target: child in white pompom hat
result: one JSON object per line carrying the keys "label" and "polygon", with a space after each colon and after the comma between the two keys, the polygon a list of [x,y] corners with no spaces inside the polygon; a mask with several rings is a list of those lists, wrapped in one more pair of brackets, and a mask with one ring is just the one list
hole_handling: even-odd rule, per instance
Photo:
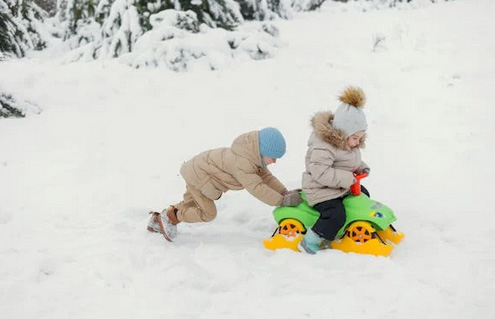
{"label": "child in white pompom hat", "polygon": [[[339,97],[341,103],[335,112],[319,112],[312,119],[313,132],[309,139],[305,163],[306,168],[302,180],[302,188],[306,195],[308,204],[321,213],[320,217],[312,228],[308,230],[304,238],[299,245],[299,249],[308,253],[313,254],[320,250],[324,240],[333,241],[339,229],[345,224],[346,214],[343,202],[344,197],[349,194],[351,185],[356,182],[353,174],[369,173],[369,166],[362,161],[360,149],[365,146],[366,131],[368,127],[366,117],[363,109],[366,99],[362,89],[354,87],[348,87]],[[368,191],[362,186],[362,191],[369,196]]]}

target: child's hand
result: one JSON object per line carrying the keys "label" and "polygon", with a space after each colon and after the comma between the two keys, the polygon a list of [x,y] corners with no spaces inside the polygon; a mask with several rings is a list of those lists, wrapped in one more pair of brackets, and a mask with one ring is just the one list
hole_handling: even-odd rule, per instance
{"label": "child's hand", "polygon": [[286,195],[292,192],[296,192],[298,193],[302,191],[302,189],[294,189],[292,190],[287,190],[281,193],[281,195],[285,196]]}
{"label": "child's hand", "polygon": [[286,194],[285,194],[283,199],[282,206],[296,206],[302,202],[302,199],[299,193],[299,190],[292,190],[294,191],[290,191]]}

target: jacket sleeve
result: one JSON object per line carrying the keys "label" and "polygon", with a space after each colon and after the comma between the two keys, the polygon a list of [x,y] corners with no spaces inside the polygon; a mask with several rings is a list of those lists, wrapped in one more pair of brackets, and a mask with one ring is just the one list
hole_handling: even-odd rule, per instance
{"label": "jacket sleeve", "polygon": [[310,156],[308,168],[307,168],[313,179],[322,185],[328,187],[349,189],[354,182],[354,178],[353,173],[345,170],[336,169],[332,167],[335,160],[335,154],[333,150],[324,148],[315,148],[312,152]]}
{"label": "jacket sleeve", "polygon": [[234,176],[245,189],[252,195],[257,198],[261,201],[268,205],[273,206],[280,206],[283,200],[283,196],[275,190],[263,182],[262,177],[255,172],[249,172],[242,169],[238,169],[234,174]]}
{"label": "jacket sleeve", "polygon": [[263,183],[264,183],[276,191],[281,194],[288,191],[286,187],[267,169],[265,168],[261,170],[261,174],[260,175],[262,179]]}

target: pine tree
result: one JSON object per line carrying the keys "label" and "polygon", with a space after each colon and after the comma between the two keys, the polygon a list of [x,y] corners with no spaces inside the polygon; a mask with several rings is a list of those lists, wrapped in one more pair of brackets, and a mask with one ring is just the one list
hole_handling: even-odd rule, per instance
{"label": "pine tree", "polygon": [[42,9],[46,12],[47,12],[49,16],[54,16],[56,12],[57,4],[57,0],[34,0],[35,3]]}
{"label": "pine tree", "polygon": [[57,6],[57,16],[62,25],[63,29],[63,38],[66,39],[70,38],[78,33],[79,29],[83,28],[86,25],[90,24],[94,18],[96,10],[96,4],[97,0],[59,0]]}
{"label": "pine tree", "polygon": [[42,111],[38,106],[28,101],[20,101],[16,99],[11,95],[0,91],[0,118],[15,117],[19,118],[20,117],[25,117],[26,113],[34,113],[38,114]]}
{"label": "pine tree", "polygon": [[5,53],[13,52],[13,46],[11,32],[11,27],[13,24],[10,13],[8,9],[7,4],[2,0],[0,0],[0,52],[7,52]]}
{"label": "pine tree", "polygon": [[[291,0],[293,1],[292,6],[295,11],[312,11],[317,9],[321,7],[321,5],[327,0]],[[348,0],[332,0],[335,1],[340,1],[345,2]]]}
{"label": "pine tree", "polygon": [[24,117],[25,115],[16,105],[16,103],[14,99],[13,99],[11,95],[5,94],[0,92],[0,118],[15,117]]}
{"label": "pine tree", "polygon": [[34,49],[39,50],[45,47],[45,43],[36,29],[36,23],[45,17],[44,11],[37,6],[33,1],[23,0],[0,0],[0,51],[8,54],[12,54],[21,57],[25,55],[27,51]]}
{"label": "pine tree", "polygon": [[105,20],[103,26],[103,34],[105,38],[106,50],[112,57],[117,57],[124,53],[132,52],[133,43],[134,44],[143,32],[141,25],[140,18],[137,9],[134,5],[135,0],[115,0],[110,8],[109,15]]}
{"label": "pine tree", "polygon": [[258,20],[262,21],[275,19],[277,16],[286,19],[290,17],[292,12],[291,5],[291,0],[236,0],[239,4],[241,9],[241,13],[246,20]]}
{"label": "pine tree", "polygon": [[190,10],[196,13],[199,23],[204,23],[213,28],[219,27],[227,30],[231,30],[233,29],[244,21],[238,3],[232,0],[178,0],[180,5],[174,9],[185,11]]}
{"label": "pine tree", "polygon": [[132,51],[134,44],[141,35],[152,28],[149,18],[154,14],[169,9],[174,9],[180,11],[186,11],[190,10],[196,13],[199,24],[204,23],[213,28],[222,28],[231,30],[244,21],[240,12],[238,3],[233,0],[157,0],[153,1],[137,0],[99,0],[95,7],[95,0],[59,0],[57,16],[64,30],[63,35],[64,40],[69,40],[70,47],[74,49],[89,43],[93,44],[92,48],[93,52],[87,52],[82,55],[97,57],[102,55],[116,57]]}

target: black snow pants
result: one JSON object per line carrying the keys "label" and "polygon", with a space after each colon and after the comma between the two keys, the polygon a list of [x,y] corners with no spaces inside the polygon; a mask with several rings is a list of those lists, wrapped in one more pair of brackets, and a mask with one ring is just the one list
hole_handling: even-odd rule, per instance
{"label": "black snow pants", "polygon": [[[343,200],[348,195],[344,195],[344,196],[334,199],[322,202],[317,204],[312,207],[320,212],[320,217],[312,228],[313,231],[321,237],[331,241],[335,239],[335,237],[339,230],[344,224],[346,220],[346,215],[345,208],[343,204]],[[361,185],[361,191],[369,197],[371,196],[368,191],[365,187]]]}

